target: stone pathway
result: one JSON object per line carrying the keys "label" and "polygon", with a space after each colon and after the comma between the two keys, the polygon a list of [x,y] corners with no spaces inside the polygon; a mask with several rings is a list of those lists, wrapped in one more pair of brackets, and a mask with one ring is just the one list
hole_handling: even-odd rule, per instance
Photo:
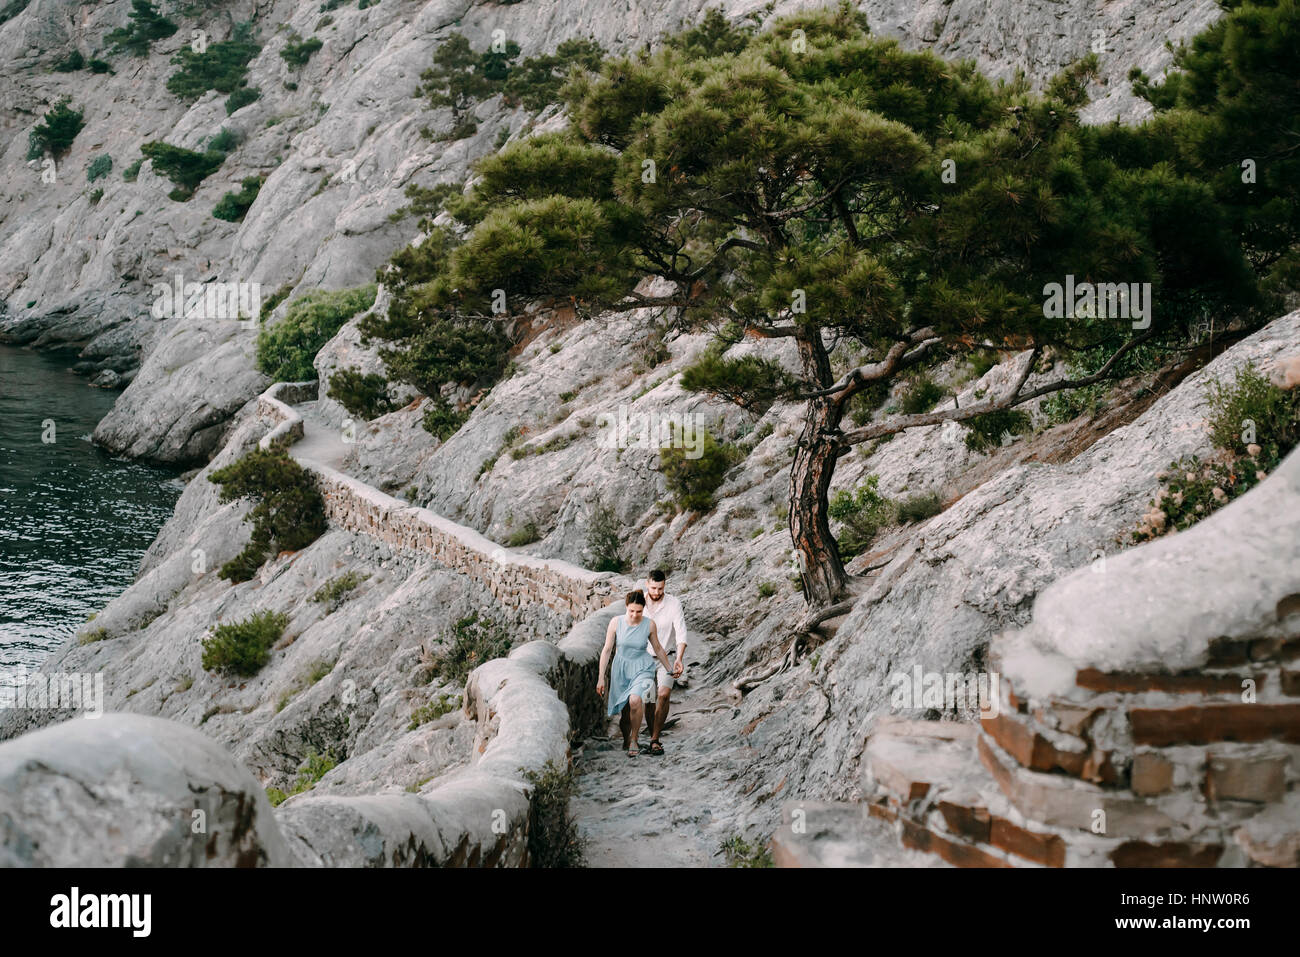
{"label": "stone pathway", "polygon": [[325,465],[338,471],[343,471],[342,466],[343,461],[350,449],[349,445],[343,441],[341,430],[327,426],[315,417],[316,402],[306,402],[292,406],[303,418],[304,437],[290,447],[290,455],[295,459],[304,458]]}
{"label": "stone pathway", "polygon": [[[727,837],[744,831],[743,813],[735,803],[733,779],[745,763],[757,757],[753,749],[739,748],[721,732],[733,708],[716,688],[695,686],[675,692],[668,725],[663,732],[664,756],[629,758],[623,748],[616,718],[609,721],[606,736],[589,736],[574,760],[579,789],[570,806],[587,841],[586,860],[591,867],[693,867],[725,865],[718,845]],[[642,747],[650,740],[643,732]]]}

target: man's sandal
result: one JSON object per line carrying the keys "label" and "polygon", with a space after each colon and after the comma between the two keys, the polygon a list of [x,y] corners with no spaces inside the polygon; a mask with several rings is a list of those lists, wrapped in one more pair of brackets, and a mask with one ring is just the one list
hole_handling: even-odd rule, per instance
{"label": "man's sandal", "polygon": [[651,741],[648,753],[651,756],[663,756],[665,753],[661,743],[657,739]]}

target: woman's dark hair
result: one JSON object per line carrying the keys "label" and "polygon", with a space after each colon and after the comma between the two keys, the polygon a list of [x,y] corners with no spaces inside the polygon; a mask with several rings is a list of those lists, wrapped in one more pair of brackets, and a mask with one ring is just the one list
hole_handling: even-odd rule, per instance
{"label": "woman's dark hair", "polygon": [[641,590],[637,589],[626,594],[625,599],[625,605],[629,606],[633,604],[637,604],[644,607],[646,604],[645,596]]}

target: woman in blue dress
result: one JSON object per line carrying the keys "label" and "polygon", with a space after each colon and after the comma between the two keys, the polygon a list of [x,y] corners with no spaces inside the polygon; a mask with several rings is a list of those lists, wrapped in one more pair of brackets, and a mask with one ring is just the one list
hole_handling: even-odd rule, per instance
{"label": "woman in blue dress", "polygon": [[[646,600],[641,590],[627,593],[625,600],[626,614],[612,619],[609,624],[601,657],[596,690],[599,695],[604,695],[606,669],[613,654],[607,715],[612,716],[625,710],[629,711],[631,739],[624,738],[624,746],[630,758],[639,755],[638,733],[644,713],[645,702],[653,698],[656,684],[656,656],[666,671],[673,672],[674,666],[670,664],[659,641],[655,622],[644,614]],[[654,651],[653,657],[647,650],[647,638]]]}

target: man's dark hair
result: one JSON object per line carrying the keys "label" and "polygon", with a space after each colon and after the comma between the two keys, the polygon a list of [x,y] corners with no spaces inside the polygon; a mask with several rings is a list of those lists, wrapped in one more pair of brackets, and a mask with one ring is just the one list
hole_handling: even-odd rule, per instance
{"label": "man's dark hair", "polygon": [[666,573],[661,569],[657,568],[650,571],[648,575],[648,580],[654,582],[662,582],[666,581]]}

